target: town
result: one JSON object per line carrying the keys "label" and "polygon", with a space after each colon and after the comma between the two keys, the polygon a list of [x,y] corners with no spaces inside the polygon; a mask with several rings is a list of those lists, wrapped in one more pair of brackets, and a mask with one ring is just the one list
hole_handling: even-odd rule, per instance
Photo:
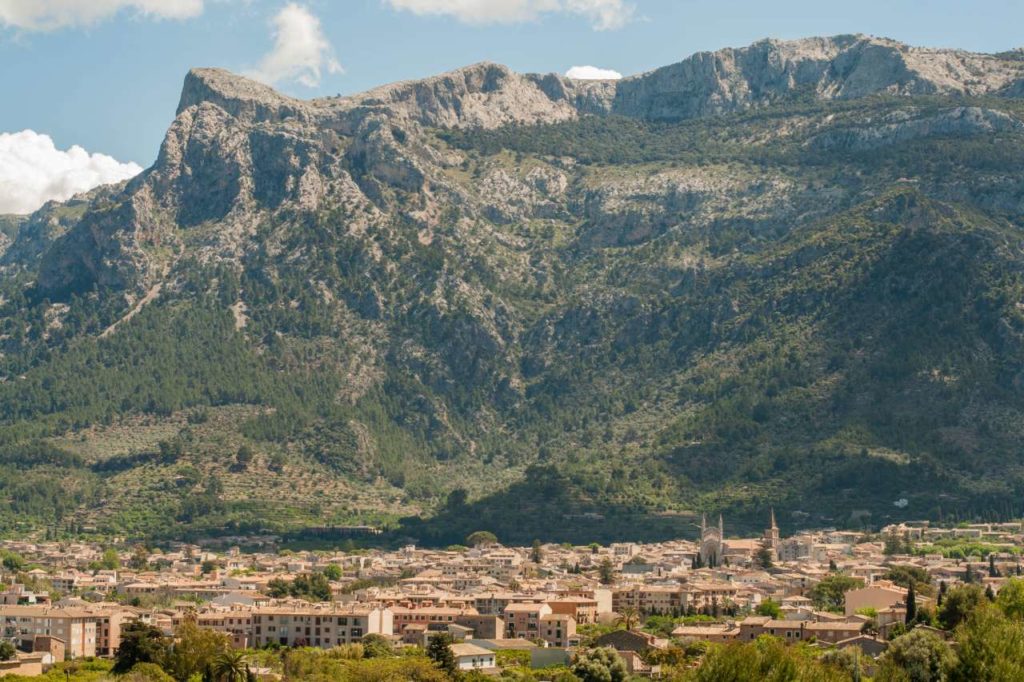
{"label": "town", "polygon": [[0,550],[0,675],[38,676],[61,665],[70,679],[70,665],[123,663],[128,640],[143,631],[175,641],[184,628],[214,633],[245,662],[245,679],[299,679],[276,660],[256,653],[269,650],[352,651],[352,645],[377,646],[389,653],[444,648],[443,663],[452,670],[492,676],[519,669],[519,679],[588,679],[584,677],[525,676],[531,671],[573,670],[573,664],[596,651],[631,678],[659,678],[675,666],[693,665],[711,646],[773,638],[786,646],[810,646],[836,656],[855,650],[857,665],[870,672],[896,639],[913,630],[945,643],[966,614],[950,606],[956,593],[969,589],[994,601],[1009,583],[1019,595],[1024,524],[1017,522],[936,527],[926,522],[892,525],[874,534],[844,530],[823,530],[782,537],[772,510],[761,537],[731,538],[723,518],[701,520],[698,538],[649,544],[503,546],[489,531],[474,532],[463,545],[437,550],[407,546],[394,550],[241,552],[236,546],[222,553],[183,543],[163,549],[67,542],[4,541]]}

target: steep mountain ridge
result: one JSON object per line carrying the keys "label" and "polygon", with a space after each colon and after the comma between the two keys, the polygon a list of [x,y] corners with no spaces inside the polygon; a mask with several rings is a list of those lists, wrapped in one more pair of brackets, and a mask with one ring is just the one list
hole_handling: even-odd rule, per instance
{"label": "steep mountain ridge", "polygon": [[1024,221],[1024,102],[1015,96],[1024,72],[1019,58],[917,48],[866,36],[837,36],[721,50],[619,81],[577,81],[554,75],[522,75],[488,62],[355,95],[300,101],[219,69],[192,69],[156,162],[140,176],[12,223],[0,283],[0,459],[28,467],[16,480],[0,478],[0,492],[26,517],[53,523],[42,480],[61,461],[75,484],[74,511],[105,531],[172,536],[207,532],[276,530],[415,514],[435,520],[402,520],[404,531],[438,542],[456,541],[483,519],[509,537],[604,538],[672,533],[677,517],[715,506],[754,520],[769,502],[789,512],[787,523],[866,524],[905,515],[995,516],[1012,513],[1024,473],[1019,445],[1024,414],[1024,260],[1019,239]]}
{"label": "steep mountain ridge", "polygon": [[[195,225],[212,220],[230,222],[230,235],[250,234],[262,210],[274,210],[287,201],[301,209],[315,210],[325,195],[340,193],[355,205],[376,204],[387,186],[414,193],[429,185],[425,166],[444,165],[429,148],[405,146],[409,126],[486,129],[507,125],[535,125],[572,121],[582,114],[602,113],[651,120],[681,120],[742,110],[808,91],[817,99],[852,99],[880,93],[900,95],[979,95],[1011,91],[1024,76],[1024,65],[1014,60],[959,51],[913,48],[888,40],[853,35],[792,41],[765,40],[746,48],[697,54],[677,64],[616,82],[582,82],[555,76],[521,76],[496,64],[482,63],[424,80],[387,85],[364,94],[304,102],[278,94],[269,87],[218,69],[193,69],[186,77],[177,114],[153,167],[128,187],[116,213],[91,214],[44,259],[38,284],[51,297],[91,282],[145,290],[168,263],[153,251],[177,248],[171,224]],[[431,209],[424,205],[418,215],[428,215]]]}
{"label": "steep mountain ridge", "polygon": [[857,35],[789,41],[764,40],[745,48],[699,53],[679,63],[619,82],[610,110],[616,114],[659,120],[674,120],[720,114],[766,104],[796,92],[806,92],[818,99],[853,99],[875,94],[912,95],[982,95],[1003,92],[1017,86],[1024,75],[1018,63],[997,56],[968,53],[963,51],[916,48],[890,40]]}

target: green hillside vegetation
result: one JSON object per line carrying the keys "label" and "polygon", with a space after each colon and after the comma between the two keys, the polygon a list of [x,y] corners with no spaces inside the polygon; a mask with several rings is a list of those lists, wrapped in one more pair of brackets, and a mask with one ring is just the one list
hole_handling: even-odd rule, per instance
{"label": "green hillside vegetation", "polygon": [[[450,179],[471,194],[496,167],[522,178],[534,168],[561,168],[568,176],[569,196],[554,217],[505,222],[468,219],[453,202],[429,241],[398,211],[387,230],[354,234],[339,208],[266,223],[238,263],[220,265],[182,255],[169,272],[175,284],[104,338],[99,335],[128,312],[124,297],[101,290],[79,291],[60,304],[40,299],[27,272],[0,282],[0,462],[0,530],[123,533],[149,537],[259,532],[369,522],[443,546],[484,528],[505,541],[651,539],[686,534],[699,511],[722,511],[733,528],[760,527],[769,504],[783,511],[785,525],[874,526],[904,517],[955,520],[1023,516],[1024,356],[1024,243],[1022,231],[1024,131],[921,137],[860,150],[821,147],[820,134],[859,130],[898,111],[922,118],[968,104],[1024,117],[1024,103],[1008,99],[879,98],[827,103],[798,100],[749,113],[668,125],[594,116],[548,126],[430,132],[429,145],[465,157]],[[694,219],[707,199],[673,198],[658,210],[627,209],[621,229],[586,208],[609,182],[687,171],[715,186],[743,181],[754,188],[703,223]],[[244,324],[231,308],[244,303]]]}

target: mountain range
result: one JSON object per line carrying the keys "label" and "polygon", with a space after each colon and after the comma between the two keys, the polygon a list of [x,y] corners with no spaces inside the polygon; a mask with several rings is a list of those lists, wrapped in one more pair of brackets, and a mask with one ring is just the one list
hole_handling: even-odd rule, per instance
{"label": "mountain range", "polygon": [[274,533],[313,538],[326,527],[369,522],[427,543],[448,544],[483,529],[509,541],[642,539],[686,535],[701,512],[723,512],[735,529],[759,526],[772,505],[784,526],[870,527],[903,517],[953,520],[1021,515],[1024,454],[1024,51],[988,55],[908,46],[888,39],[852,35],[726,48],[619,81],[582,81],[479,64],[421,81],[397,83],[357,95],[301,101],[220,69],[192,69],[155,163],[137,177],[22,216],[0,216],[0,494],[9,500],[0,531],[91,532],[158,539]]}

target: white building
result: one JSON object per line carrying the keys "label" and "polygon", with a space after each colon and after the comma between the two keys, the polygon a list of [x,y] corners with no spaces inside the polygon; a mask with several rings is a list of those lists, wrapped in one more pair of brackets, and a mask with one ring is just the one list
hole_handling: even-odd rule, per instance
{"label": "white building", "polygon": [[489,650],[473,644],[463,643],[451,645],[452,652],[459,670],[487,669],[496,667],[496,657],[495,652]]}

